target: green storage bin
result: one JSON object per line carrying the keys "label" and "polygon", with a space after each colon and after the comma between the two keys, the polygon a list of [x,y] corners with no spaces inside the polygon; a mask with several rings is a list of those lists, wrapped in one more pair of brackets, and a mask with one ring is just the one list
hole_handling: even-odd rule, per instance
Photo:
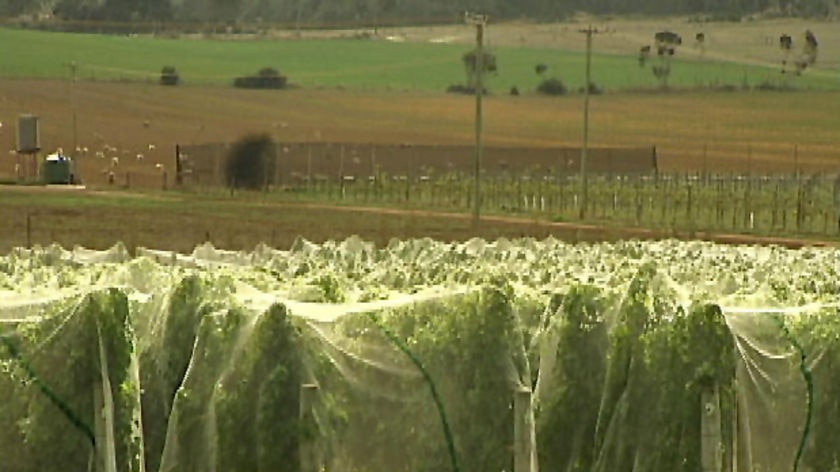
{"label": "green storage bin", "polygon": [[42,170],[42,177],[45,184],[74,184],[76,180],[73,161],[69,157],[57,154],[54,154],[47,157],[43,163]]}

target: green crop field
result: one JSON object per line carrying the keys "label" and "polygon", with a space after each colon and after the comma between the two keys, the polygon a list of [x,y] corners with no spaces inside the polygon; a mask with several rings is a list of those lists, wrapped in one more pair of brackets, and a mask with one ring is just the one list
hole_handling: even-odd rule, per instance
{"label": "green crop field", "polygon": [[[109,80],[156,80],[163,65],[175,65],[185,83],[200,84],[230,84],[235,76],[255,73],[260,67],[276,67],[288,76],[291,82],[303,87],[338,87],[356,89],[374,89],[443,91],[447,86],[465,81],[460,56],[470,47],[464,44],[437,44],[426,42],[393,42],[385,40],[345,39],[316,39],[294,40],[261,39],[234,41],[93,35],[0,29],[0,44],[9,45],[0,56],[0,76],[19,78],[58,78],[70,75],[67,64],[74,61],[80,65],[79,74],[84,79]],[[836,77],[824,70],[807,71],[802,77],[783,77],[775,65],[704,60],[694,54],[681,58],[678,50],[669,83],[674,87],[683,87],[780,85],[784,83],[801,88],[830,89],[839,86]],[[565,51],[557,48],[500,46],[492,48],[498,57],[499,71],[489,79],[491,89],[502,94],[515,85],[523,91],[534,90],[540,79],[534,72],[534,64],[544,63],[549,66],[548,76],[556,75],[574,90],[584,83],[584,54],[579,51]],[[634,50],[628,46],[628,54],[593,54],[593,81],[610,90],[656,87],[657,83],[648,67],[639,67]]]}

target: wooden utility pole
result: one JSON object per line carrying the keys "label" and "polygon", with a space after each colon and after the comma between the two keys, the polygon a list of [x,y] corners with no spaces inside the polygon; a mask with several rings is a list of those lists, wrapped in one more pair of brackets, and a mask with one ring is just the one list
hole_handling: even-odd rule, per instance
{"label": "wooden utility pole", "polygon": [[580,164],[581,198],[579,217],[585,220],[588,203],[588,183],[587,168],[588,152],[589,130],[589,107],[590,95],[591,73],[591,59],[592,41],[593,35],[600,32],[590,25],[589,28],[578,30],[586,35],[586,62],[584,92],[584,112],[583,135],[583,145]]}
{"label": "wooden utility pole", "polygon": [[75,159],[78,145],[77,111],[76,106],[76,88],[78,65],[75,61],[66,64],[71,73],[71,86],[70,95],[72,118],[72,125],[73,139],[72,148],[68,155],[72,155]]}
{"label": "wooden utility pole", "polygon": [[476,32],[475,71],[476,75],[475,86],[475,95],[476,99],[475,110],[475,149],[474,172],[473,207],[473,225],[478,226],[480,219],[480,174],[482,154],[483,111],[482,108],[483,88],[484,60],[483,42],[484,32],[488,19],[487,15],[481,14],[477,14],[466,12],[465,17],[466,23],[476,26]]}

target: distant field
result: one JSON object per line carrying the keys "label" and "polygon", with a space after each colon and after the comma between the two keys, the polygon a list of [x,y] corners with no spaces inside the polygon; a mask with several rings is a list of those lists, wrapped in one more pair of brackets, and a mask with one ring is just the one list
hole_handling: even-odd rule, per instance
{"label": "distant field", "polygon": [[[0,78],[65,78],[70,75],[66,64],[72,61],[79,63],[81,79],[143,81],[155,81],[163,65],[174,65],[186,84],[229,84],[235,76],[248,74],[266,66],[278,68],[295,84],[307,88],[344,88],[361,90],[443,91],[448,85],[465,81],[460,56],[469,47],[461,36],[397,42],[384,39],[362,39],[338,38],[226,40],[212,39],[170,39],[146,37],[106,36],[0,29],[0,44],[8,45],[0,56]],[[784,83],[800,88],[836,90],[840,85],[837,76],[824,69],[811,71],[798,78],[782,76],[775,64],[747,58],[742,62],[712,50],[704,58],[686,45],[678,54],[672,68],[671,85],[677,87],[774,84]],[[580,35],[569,37],[565,28],[569,51],[548,45],[519,45],[504,36],[512,34],[500,27],[500,37],[495,40],[490,29],[488,40],[498,58],[500,72],[489,79],[491,89],[502,94],[514,85],[525,91],[534,90],[540,79],[534,72],[534,64],[544,63],[549,66],[548,75],[556,75],[575,90],[584,84],[584,55],[579,49]],[[657,85],[649,67],[639,68],[636,59],[637,44],[626,43],[627,53],[617,51],[610,38],[603,38],[605,53],[596,53],[593,58],[593,81],[609,90],[651,88]],[[469,34],[469,28],[458,32]]]}

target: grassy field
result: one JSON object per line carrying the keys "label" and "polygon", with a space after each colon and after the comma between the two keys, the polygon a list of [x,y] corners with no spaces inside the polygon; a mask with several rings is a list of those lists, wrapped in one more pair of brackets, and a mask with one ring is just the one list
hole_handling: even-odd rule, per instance
{"label": "grassy field", "polygon": [[[246,40],[71,35],[0,29],[0,44],[8,45],[0,59],[0,180],[10,180],[23,162],[6,151],[14,147],[14,123],[19,113],[35,113],[42,118],[41,138],[44,150],[86,148],[88,152],[75,153],[85,183],[106,193],[67,194],[18,189],[0,194],[0,250],[26,243],[25,214],[31,214],[33,242],[105,247],[120,239],[129,244],[187,250],[208,237],[223,247],[247,248],[262,240],[283,247],[299,234],[318,240],[358,234],[382,243],[391,237],[428,236],[449,239],[553,233],[580,239],[580,229],[548,224],[551,219],[575,213],[572,207],[515,221],[500,219],[477,232],[465,216],[369,211],[331,207],[332,202],[256,201],[216,195],[206,199],[174,192],[136,197],[113,192],[130,173],[132,188],[160,188],[165,178],[171,189],[174,145],[232,141],[247,133],[267,132],[279,140],[378,143],[472,144],[474,98],[441,93],[449,83],[464,81],[459,57],[469,46],[472,32],[460,26],[383,30],[379,40],[350,39],[348,32],[307,33],[297,41],[281,34],[272,39]],[[592,97],[590,143],[594,146],[656,146],[662,172],[836,173],[840,165],[839,118],[836,94],[840,31],[833,23],[816,25],[822,48],[818,67],[798,79],[802,88],[816,89],[792,93],[741,89],[742,83],[779,82],[777,49],[771,43],[777,31],[793,32],[812,26],[803,22],[702,25],[711,37],[705,58],[689,45],[682,49],[670,83],[689,89],[699,86],[733,84],[738,91],[657,91],[650,70],[637,67],[635,53],[651,31],[673,26],[668,21],[612,21],[596,39],[594,81],[605,86],[634,90]],[[581,144],[583,100],[578,94],[557,98],[505,95],[511,84],[528,93],[538,82],[532,66],[541,61],[573,87],[583,83],[583,41],[576,24],[550,25],[492,25],[487,39],[498,55],[501,71],[490,83],[496,93],[485,101],[485,142],[487,146],[577,146]],[[645,211],[641,220],[625,214],[633,209],[613,209],[593,216],[614,229],[592,228],[587,238],[647,234],[627,232],[621,225],[642,224],[669,233],[675,225],[669,215]],[[237,90],[227,85],[234,75],[245,74],[267,65],[278,67],[302,88],[278,92]],[[721,218],[706,205],[697,214],[716,231],[742,231],[745,208],[734,203]],[[801,233],[831,234],[834,216],[825,208],[805,222]],[[771,234],[797,234],[789,213],[783,225],[762,209],[756,221]],[[154,83],[161,65],[177,65],[187,86],[162,88]],[[112,157],[119,157],[118,185],[107,186],[106,177]],[[66,62],[78,61],[83,81],[71,86]],[[402,206],[397,201],[371,202],[357,198],[340,204]],[[695,25],[673,24],[686,38]]]}
{"label": "grassy field", "polygon": [[[74,61],[79,64],[79,76],[84,79],[135,81],[156,81],[163,65],[175,65],[186,84],[230,84],[235,76],[250,74],[265,66],[277,67],[298,86],[378,90],[444,91],[448,86],[466,80],[459,56],[470,46],[460,43],[430,43],[435,39],[395,42],[379,37],[374,39],[323,38],[303,39],[203,40],[54,33],[0,28],[0,43],[11,45],[0,58],[0,77],[59,78],[70,76],[67,64]],[[840,84],[835,76],[825,70],[809,71],[801,77],[782,76],[776,63],[751,60],[738,61],[712,52],[702,56],[690,45],[678,50],[669,82],[674,87],[756,86],[762,84],[813,89],[836,89]],[[549,75],[557,75],[574,90],[584,83],[584,54],[572,46],[567,50],[547,45],[523,45],[500,41],[492,48],[498,58],[499,72],[489,79],[491,89],[503,94],[513,85],[524,91],[534,90],[540,79],[534,72],[535,63],[549,64]],[[609,90],[654,88],[658,85],[649,67],[640,68],[636,59],[637,45],[626,44],[626,51],[596,51],[593,58],[593,81]]]}

